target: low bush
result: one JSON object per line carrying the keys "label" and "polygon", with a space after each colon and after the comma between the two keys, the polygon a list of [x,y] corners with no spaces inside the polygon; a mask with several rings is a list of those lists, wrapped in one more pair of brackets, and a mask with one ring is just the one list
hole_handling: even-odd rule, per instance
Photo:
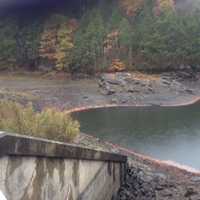
{"label": "low bush", "polygon": [[0,101],[0,130],[12,132],[20,134],[33,136],[62,141],[66,142],[74,139],[79,133],[79,128],[80,126],[78,122],[72,119],[68,113],[59,111],[53,108],[46,109],[41,112],[35,112],[31,104],[27,105],[28,106],[23,106],[17,103],[10,102]]}

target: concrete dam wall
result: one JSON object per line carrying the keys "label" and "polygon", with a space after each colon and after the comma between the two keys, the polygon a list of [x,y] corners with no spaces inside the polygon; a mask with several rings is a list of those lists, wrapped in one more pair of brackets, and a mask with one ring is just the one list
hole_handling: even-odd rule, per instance
{"label": "concrete dam wall", "polygon": [[110,200],[115,197],[117,192],[124,180],[124,174],[127,158],[121,155],[88,149],[68,144],[52,141],[17,135],[13,135],[5,133],[0,133],[0,190],[8,200]]}

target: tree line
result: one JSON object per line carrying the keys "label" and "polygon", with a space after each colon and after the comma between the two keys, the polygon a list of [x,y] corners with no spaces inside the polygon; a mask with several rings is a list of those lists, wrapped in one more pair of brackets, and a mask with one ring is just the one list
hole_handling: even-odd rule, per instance
{"label": "tree line", "polygon": [[148,0],[143,7],[137,13],[134,17],[128,17],[117,6],[113,6],[110,13],[105,13],[103,8],[96,6],[84,12],[80,19],[75,19],[63,14],[52,14],[47,17],[21,23],[16,17],[5,17],[0,20],[0,69],[13,69],[22,68],[34,70],[51,70],[66,71],[74,73],[80,72],[87,73],[94,73],[108,70],[117,64],[123,66],[128,70],[172,70],[177,69],[181,66],[191,66],[198,69],[200,62],[200,12],[180,13],[172,9],[164,9],[158,13],[152,6],[152,0]]}

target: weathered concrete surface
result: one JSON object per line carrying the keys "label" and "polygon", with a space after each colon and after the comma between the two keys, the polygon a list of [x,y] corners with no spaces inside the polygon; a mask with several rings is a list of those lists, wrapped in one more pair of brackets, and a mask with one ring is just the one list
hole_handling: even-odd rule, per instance
{"label": "weathered concrete surface", "polygon": [[[117,154],[112,154],[100,152],[98,157],[91,155],[96,155],[96,151],[94,151],[87,149],[88,155],[85,153],[79,155],[73,153],[73,158],[70,157],[70,151],[66,154],[63,152],[68,150],[69,146],[63,147],[64,144],[54,143],[49,141],[30,138],[7,135],[0,135],[0,189],[8,200],[87,200],[111,200],[113,196],[116,196],[117,192],[123,181],[123,173],[125,165],[126,157],[119,155],[119,159],[117,162]],[[61,151],[59,151],[59,145],[62,145],[63,155],[65,156],[61,156]],[[71,152],[76,151],[76,147],[72,146]],[[40,147],[41,149],[41,155],[38,151],[34,151]],[[53,143],[58,151],[53,151]],[[81,149],[85,152],[84,148],[77,148],[80,153]],[[102,159],[105,154],[106,160]],[[5,144],[9,144],[6,149]],[[114,156],[114,161],[112,161],[112,156]],[[48,151],[50,152],[50,156],[48,156]],[[13,148],[10,147],[12,143]],[[31,141],[33,145],[30,145]]]}
{"label": "weathered concrete surface", "polygon": [[13,156],[11,155],[18,156],[33,156],[58,158],[62,158],[84,160],[107,161],[126,162],[126,156],[121,155],[102,151],[92,150],[94,149],[83,148],[79,146],[66,143],[59,142],[42,139],[26,136],[9,134],[2,132],[0,132],[0,156],[8,155]]}
{"label": "weathered concrete surface", "polygon": [[37,158],[31,157],[11,157],[5,156],[0,159],[0,189],[5,195],[8,200],[62,200],[66,199],[73,200],[79,199],[86,200],[111,200],[112,196],[116,193],[120,185],[120,163],[108,163],[97,161],[70,160],[62,159]]}

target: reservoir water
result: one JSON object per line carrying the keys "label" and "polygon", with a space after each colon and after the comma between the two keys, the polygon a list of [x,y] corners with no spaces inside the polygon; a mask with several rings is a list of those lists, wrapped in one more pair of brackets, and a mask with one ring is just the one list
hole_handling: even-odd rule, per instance
{"label": "reservoir water", "polygon": [[107,141],[118,144],[122,146],[143,154],[148,155],[161,160],[169,160],[193,167],[193,168],[200,169],[200,102],[189,106],[173,107],[161,107],[157,106],[147,107],[125,107],[103,108],[92,109],[84,111],[73,113],[73,116],[81,123],[81,131]]}

